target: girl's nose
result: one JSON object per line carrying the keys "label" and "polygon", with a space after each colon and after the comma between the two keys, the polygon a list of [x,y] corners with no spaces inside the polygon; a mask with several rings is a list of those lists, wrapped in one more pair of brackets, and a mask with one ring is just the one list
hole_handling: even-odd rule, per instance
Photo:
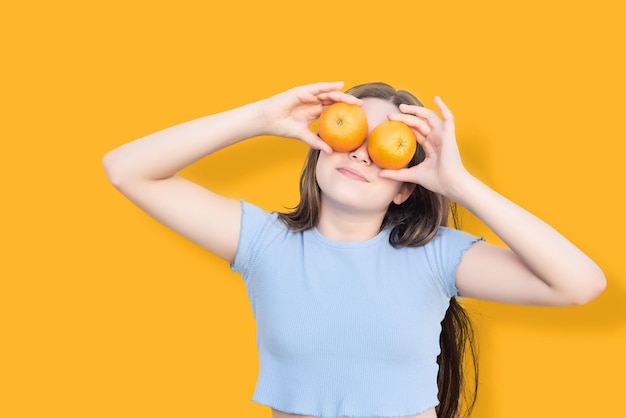
{"label": "girl's nose", "polygon": [[349,153],[349,157],[364,164],[368,166],[371,164],[371,160],[369,154],[367,150],[367,140],[357,148]]}

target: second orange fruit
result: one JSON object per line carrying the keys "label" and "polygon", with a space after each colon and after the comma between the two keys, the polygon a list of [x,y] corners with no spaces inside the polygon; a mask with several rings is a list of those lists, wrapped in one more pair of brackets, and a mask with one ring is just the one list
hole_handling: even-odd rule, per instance
{"label": "second orange fruit", "polygon": [[382,122],[382,123],[375,127],[370,134],[367,145],[369,155],[373,162],[383,169],[399,169],[407,166],[415,154],[417,147],[416,137],[412,130],[403,122],[392,120]]}

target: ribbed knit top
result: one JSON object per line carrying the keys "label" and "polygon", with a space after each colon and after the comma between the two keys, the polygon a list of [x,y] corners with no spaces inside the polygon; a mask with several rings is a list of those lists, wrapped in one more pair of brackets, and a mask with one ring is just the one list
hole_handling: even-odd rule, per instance
{"label": "ribbed knit top", "polygon": [[400,417],[419,414],[437,405],[437,383],[440,324],[449,305],[450,297],[457,295],[454,274],[463,253],[477,238],[460,231],[441,227],[435,238],[422,247],[395,248],[389,244],[389,231],[385,230],[369,240],[360,242],[338,242],[325,238],[316,228],[301,232],[292,232],[274,215],[242,201],[243,212],[239,244],[232,270],[243,276],[256,323],[260,368],[253,401],[284,412],[328,418]]}

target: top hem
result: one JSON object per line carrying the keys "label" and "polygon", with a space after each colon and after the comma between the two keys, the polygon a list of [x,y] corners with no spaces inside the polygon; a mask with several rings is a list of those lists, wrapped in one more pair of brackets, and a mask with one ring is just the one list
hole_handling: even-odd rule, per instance
{"label": "top hem", "polygon": [[303,418],[309,417],[320,418],[400,418],[415,417],[425,413],[430,410],[435,408],[438,404],[432,406],[425,409],[420,412],[395,415],[384,415],[378,414],[370,415],[349,414],[333,415],[321,415],[313,413],[293,410],[287,410],[252,398],[252,401],[262,406],[268,407],[274,410],[284,413],[297,415]]}

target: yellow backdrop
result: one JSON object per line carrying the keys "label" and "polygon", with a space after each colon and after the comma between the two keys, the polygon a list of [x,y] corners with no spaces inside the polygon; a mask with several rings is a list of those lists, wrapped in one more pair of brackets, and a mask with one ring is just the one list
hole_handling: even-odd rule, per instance
{"label": "yellow backdrop", "polygon": [[[270,417],[269,410],[250,402],[257,373],[254,324],[242,282],[225,263],[165,229],[127,202],[106,180],[100,160],[109,149],[167,126],[250,102],[303,83],[342,80],[348,85],[379,80],[414,91],[429,107],[439,94],[455,112],[459,144],[467,167],[483,181],[554,225],[600,264],[608,278],[607,292],[586,307],[532,308],[467,301],[477,323],[480,346],[481,386],[475,417],[489,418],[622,416],[623,412],[626,294],[622,212],[625,140],[624,119],[624,15],[615,0],[584,2],[531,0],[515,2],[488,0],[442,2],[276,1],[46,1],[4,3],[0,17],[2,46],[1,113],[2,249],[0,303],[0,417],[127,418]],[[294,140],[263,138],[225,150],[185,170],[184,175],[233,198],[245,198],[271,211],[296,204],[297,182],[306,147]],[[464,213],[464,228],[498,242],[479,222]]]}

